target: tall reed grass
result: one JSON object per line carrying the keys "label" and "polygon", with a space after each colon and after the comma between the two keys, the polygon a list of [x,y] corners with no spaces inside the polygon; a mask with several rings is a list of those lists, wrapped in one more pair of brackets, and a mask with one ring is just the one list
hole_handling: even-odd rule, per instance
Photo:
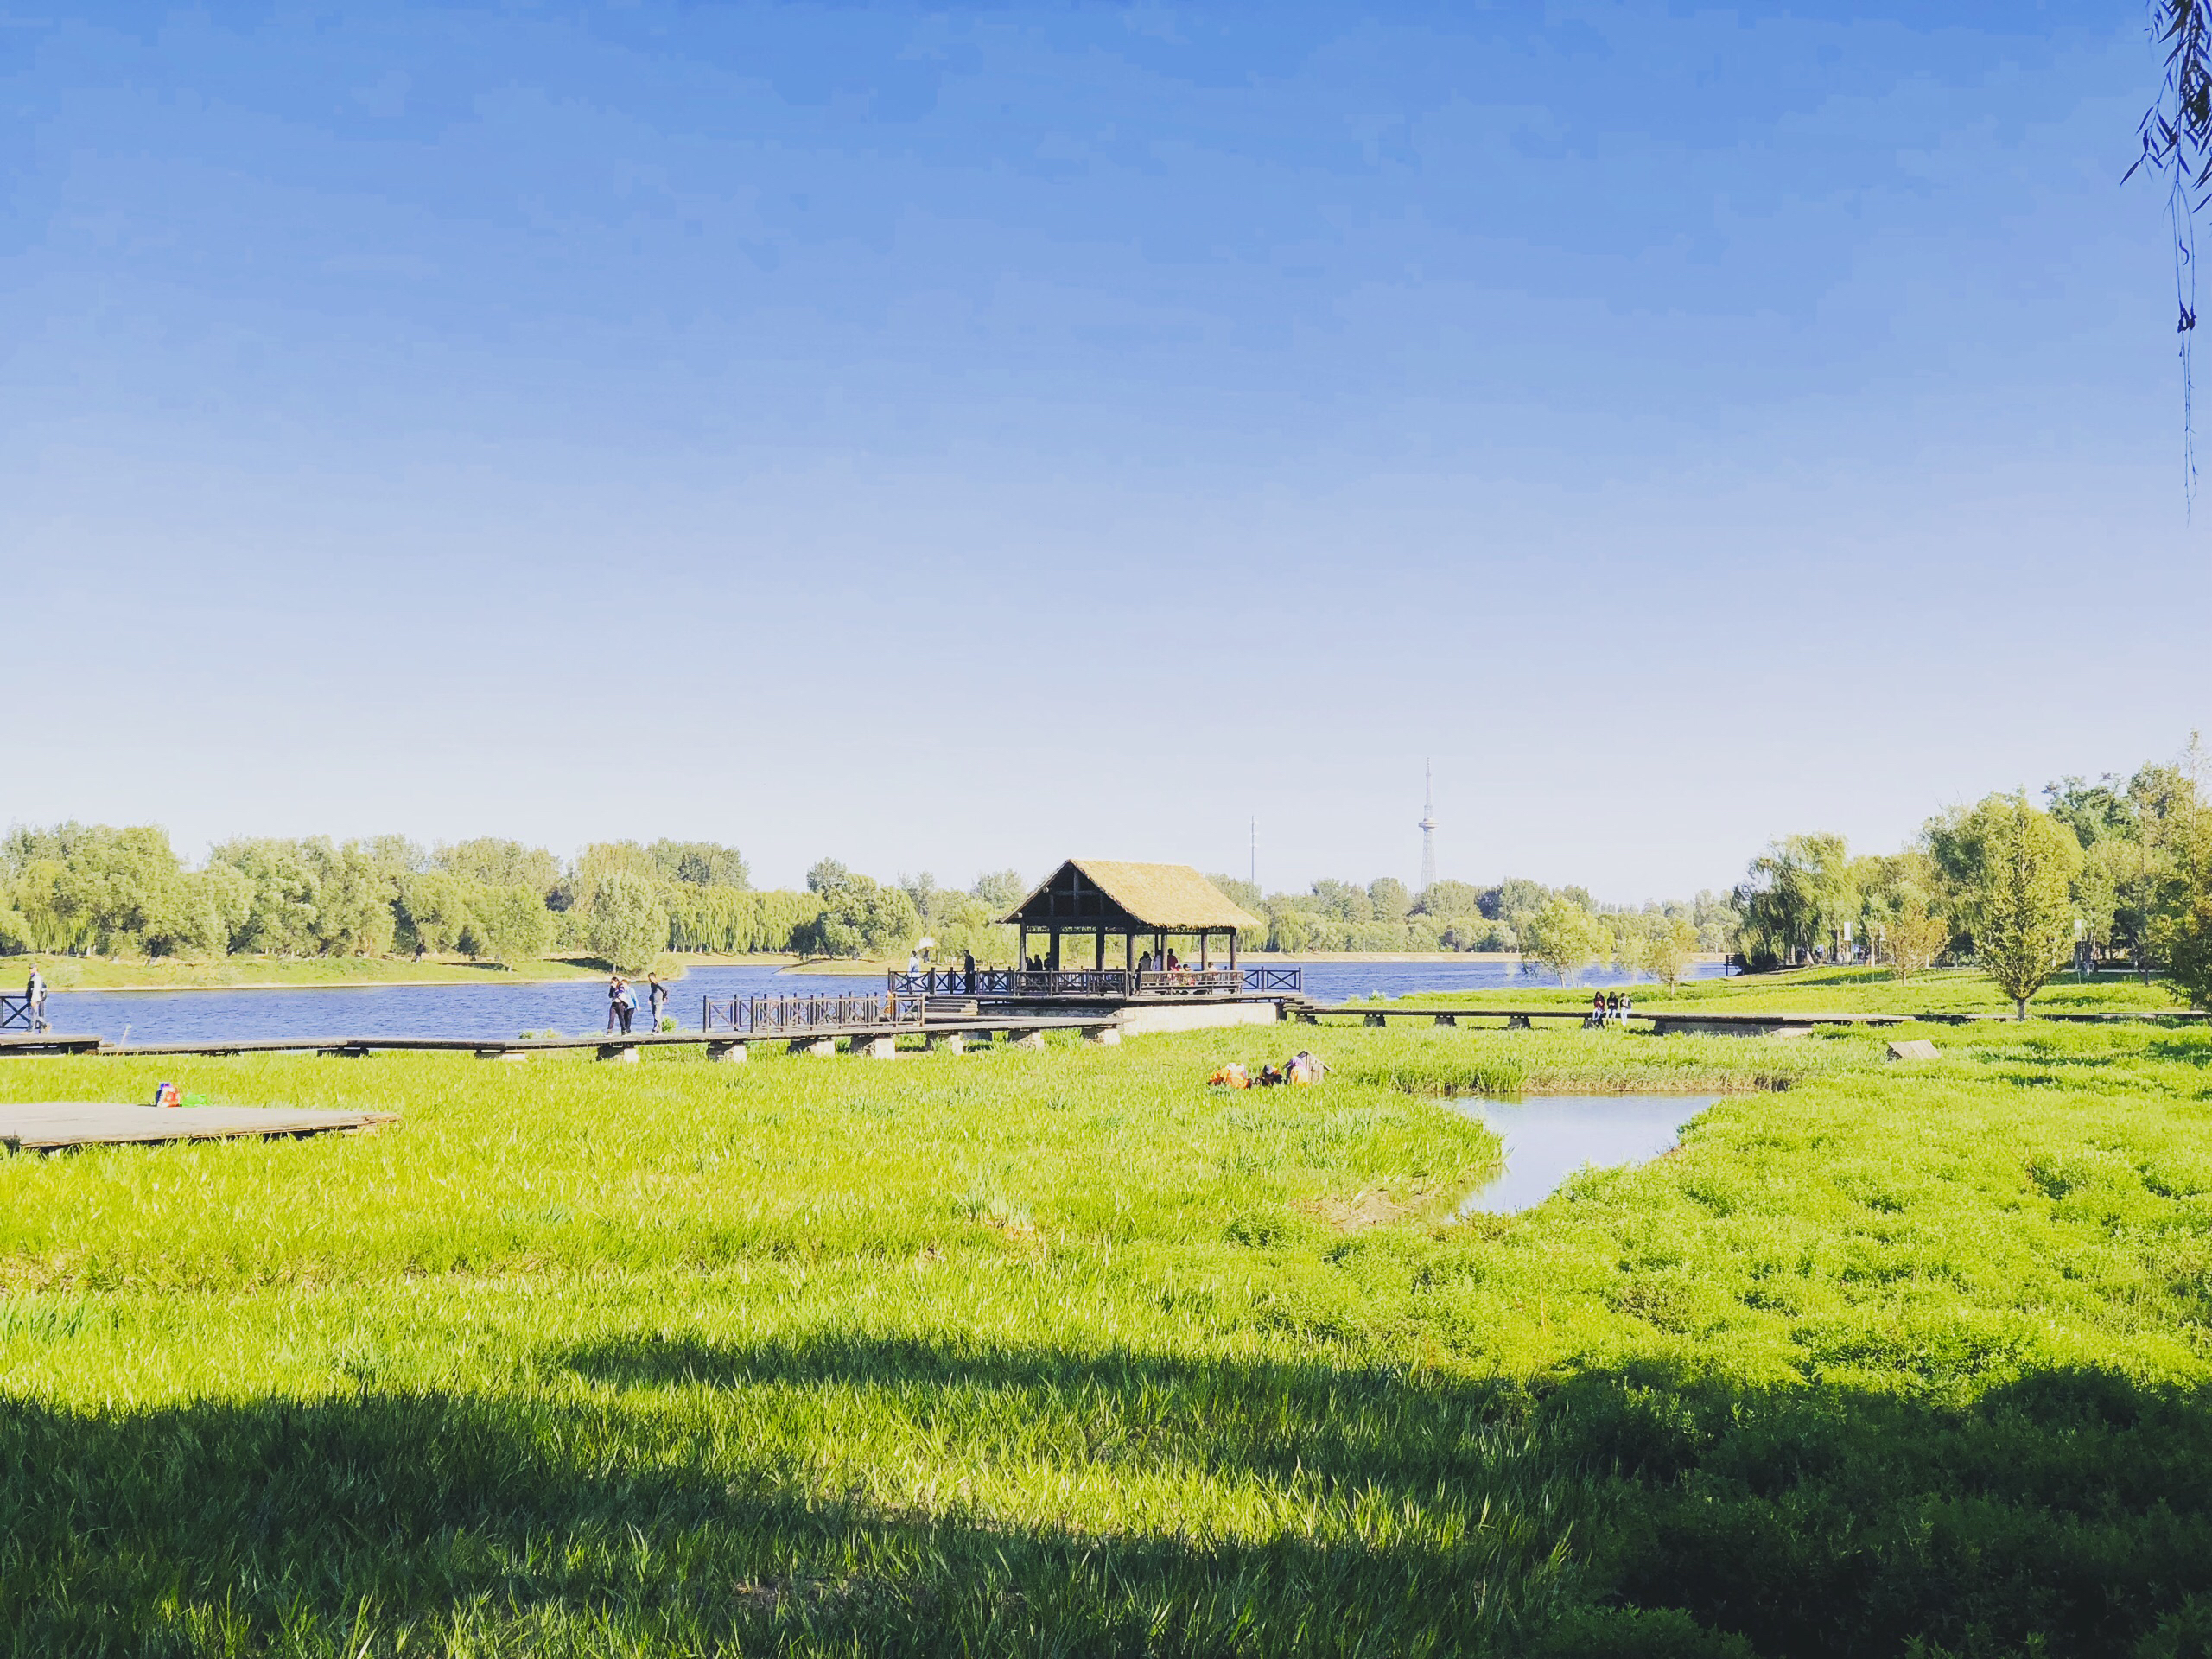
{"label": "tall reed grass", "polygon": [[[0,1654],[2183,1654],[2212,1605],[2212,1093],[2200,1033],[2026,1026],[1938,1032],[1942,1059],[1889,1066],[1875,1039],[1683,1041],[1580,1032],[1233,1031],[963,1058],[493,1067],[441,1057],[172,1062],[186,1089],[231,1103],[398,1106],[404,1126],[363,1138],[0,1158]],[[1631,1087],[1725,1092],[1671,1154],[1637,1169],[1587,1172],[1529,1212],[1454,1224],[1450,1203],[1496,1157],[1496,1141],[1441,1096],[1516,1080],[1529,1096]],[[0,1066],[7,1098],[140,1097],[153,1077],[141,1063],[79,1058]],[[1336,1073],[1317,1090],[1208,1090],[1213,1065],[1316,1045]]]}

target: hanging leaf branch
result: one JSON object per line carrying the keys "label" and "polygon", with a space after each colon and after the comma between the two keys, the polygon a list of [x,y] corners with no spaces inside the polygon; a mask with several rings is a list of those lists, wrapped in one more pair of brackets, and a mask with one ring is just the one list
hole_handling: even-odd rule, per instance
{"label": "hanging leaf branch", "polygon": [[2212,0],[2151,0],[2151,35],[2165,50],[2164,72],[2157,98],[2139,124],[2142,150],[2122,181],[2146,166],[2167,178],[2169,220],[2172,227],[2178,338],[2183,385],[2185,494],[2194,495],[2191,346],[2196,321],[2194,214],[2212,202]]}

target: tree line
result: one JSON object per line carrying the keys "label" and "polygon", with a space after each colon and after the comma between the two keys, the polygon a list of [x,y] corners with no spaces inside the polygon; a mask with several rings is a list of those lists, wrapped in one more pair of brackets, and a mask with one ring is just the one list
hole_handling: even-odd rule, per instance
{"label": "tree line", "polygon": [[[2163,971],[2193,1001],[2212,1000],[2212,813],[2204,810],[2202,764],[2195,739],[2182,761],[2048,784],[2038,806],[2023,791],[1936,813],[1910,845],[1893,854],[1853,855],[1841,835],[1793,834],[1770,843],[1732,893],[1630,908],[1599,906],[1586,889],[1513,878],[1488,887],[1447,880],[1417,893],[1395,878],[1315,881],[1305,893],[1269,894],[1225,874],[1211,880],[1261,922],[1240,936],[1243,949],[1305,951],[1515,951],[1569,980],[1592,963],[1613,962],[1673,984],[1697,954],[1731,950],[1753,970],[1829,961],[1874,963],[1909,975],[1942,962],[1978,962],[2023,1001],[2070,956]],[[599,842],[563,861],[549,849],[491,836],[426,848],[403,836],[231,839],[189,868],[159,828],[69,824],[12,830],[0,843],[0,950],[140,957],[462,956],[494,963],[585,953],[634,971],[664,951],[888,957],[932,939],[939,960],[1012,961],[1015,931],[997,923],[1028,891],[1016,871],[987,872],[965,888],[941,887],[927,872],[884,883],[826,858],[810,869],[804,891],[755,891],[738,849],[709,842]]]}
{"label": "tree line", "polygon": [[1240,945],[1295,954],[1307,951],[1403,952],[1473,951],[1518,953],[1552,967],[1564,961],[1567,977],[1599,961],[1612,961],[1671,981],[1698,955],[1732,949],[1735,917],[1724,896],[1703,891],[1692,899],[1652,902],[1640,907],[1600,905],[1580,886],[1554,887],[1521,877],[1484,887],[1448,879],[1416,892],[1395,877],[1382,877],[1363,884],[1332,879],[1315,881],[1306,893],[1263,894],[1249,881],[1218,873],[1209,879],[1265,925],[1240,934]]}
{"label": "tree line", "polygon": [[68,824],[13,830],[0,842],[0,951],[138,957],[464,956],[479,962],[514,963],[559,954],[587,954],[639,971],[663,951],[859,956],[902,953],[928,932],[944,950],[995,963],[1012,960],[1014,931],[994,925],[1027,891],[1014,871],[987,873],[969,890],[940,888],[928,874],[883,885],[830,859],[815,865],[804,892],[754,890],[740,849],[715,842],[665,841],[591,843],[565,862],[547,849],[489,836],[426,848],[403,836],[232,839],[213,847],[199,868],[189,868],[160,828]]}
{"label": "tree line", "polygon": [[2202,756],[2195,736],[2179,764],[2145,763],[2128,776],[2065,777],[2044,787],[2040,806],[2024,790],[1946,809],[1926,820],[1913,843],[1894,854],[1853,855],[1843,836],[1808,833],[1781,837],[1754,860],[1731,896],[1738,951],[1753,969],[1844,961],[1885,965],[1905,976],[1942,962],[1976,963],[1999,980],[2020,1006],[2069,960],[2164,972],[2178,992],[2202,1006],[2212,997],[2212,815],[2204,809]]}

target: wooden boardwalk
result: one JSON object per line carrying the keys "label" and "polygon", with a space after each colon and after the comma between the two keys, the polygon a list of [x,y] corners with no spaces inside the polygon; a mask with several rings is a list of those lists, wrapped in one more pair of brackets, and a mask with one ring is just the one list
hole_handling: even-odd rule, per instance
{"label": "wooden boardwalk", "polygon": [[0,1035],[0,1055],[11,1053],[33,1054],[75,1053],[94,1052],[100,1048],[103,1039],[94,1035],[54,1033],[50,1033],[32,1034],[11,1033]]}
{"label": "wooden boardwalk", "polygon": [[620,1059],[647,1048],[690,1046],[725,1052],[760,1044],[785,1044],[796,1049],[813,1049],[843,1039],[857,1052],[881,1052],[874,1046],[904,1036],[981,1038],[1001,1034],[1015,1040],[1051,1031],[1072,1029],[1095,1037],[1118,1027],[1117,1019],[1093,1013],[1045,1015],[979,1014],[930,1019],[925,1026],[904,1020],[872,1025],[845,1024],[730,1032],[699,1030],[507,1039],[340,1035],[296,1038],[220,1039],[114,1045],[87,1039],[83,1052],[110,1057],[218,1057],[256,1053],[310,1052],[359,1058],[375,1052],[461,1052],[493,1059],[524,1059],[534,1054],[592,1050],[604,1058]]}
{"label": "wooden boardwalk", "polygon": [[397,1113],[256,1108],[190,1107],[168,1109],[94,1102],[0,1103],[0,1145],[14,1151],[52,1151],[87,1145],[156,1143],[188,1140],[280,1136],[295,1137],[372,1128],[397,1121]]}

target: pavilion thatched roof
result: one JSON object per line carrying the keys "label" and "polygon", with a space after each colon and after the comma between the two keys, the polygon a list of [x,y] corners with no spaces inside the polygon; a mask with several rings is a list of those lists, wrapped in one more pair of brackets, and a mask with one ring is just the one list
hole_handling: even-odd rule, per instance
{"label": "pavilion thatched roof", "polygon": [[1067,888],[1066,876],[1071,869],[1118,908],[1136,929],[1173,932],[1262,927],[1267,925],[1236,905],[1192,866],[1152,863],[1084,858],[1065,861],[1002,920],[1007,923],[1071,921],[1076,918],[1050,904],[1053,890]]}

